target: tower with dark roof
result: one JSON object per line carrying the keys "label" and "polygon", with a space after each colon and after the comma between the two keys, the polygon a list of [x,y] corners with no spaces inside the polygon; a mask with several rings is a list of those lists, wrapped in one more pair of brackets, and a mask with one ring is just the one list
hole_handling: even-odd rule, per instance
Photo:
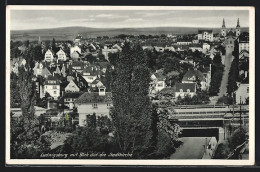
{"label": "tower with dark roof", "polygon": [[225,21],[223,17],[223,22],[221,32],[221,36],[224,36],[225,38],[226,34],[226,30]]}
{"label": "tower with dark roof", "polygon": [[236,32],[236,33],[237,38],[240,34],[240,28],[239,17],[237,21]]}

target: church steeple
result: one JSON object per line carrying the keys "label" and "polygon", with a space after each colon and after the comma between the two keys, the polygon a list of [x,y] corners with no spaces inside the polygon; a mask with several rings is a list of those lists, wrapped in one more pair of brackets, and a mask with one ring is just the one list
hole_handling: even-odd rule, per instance
{"label": "church steeple", "polygon": [[239,18],[238,17],[237,23],[237,27],[236,25],[237,28],[240,27]]}
{"label": "church steeple", "polygon": [[225,25],[225,21],[223,17],[223,21],[222,28],[223,28],[227,27]]}
{"label": "church steeple", "polygon": [[237,21],[236,32],[236,33],[237,38],[240,34],[240,28],[239,17]]}

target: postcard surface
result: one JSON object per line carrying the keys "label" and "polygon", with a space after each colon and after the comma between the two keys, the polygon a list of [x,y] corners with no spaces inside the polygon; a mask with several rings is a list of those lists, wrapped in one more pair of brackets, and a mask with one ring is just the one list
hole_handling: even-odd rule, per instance
{"label": "postcard surface", "polygon": [[11,165],[179,165],[253,165],[255,153],[255,83],[255,29],[255,12],[253,7],[214,7],[120,6],[16,6],[7,6],[6,47],[6,164]]}

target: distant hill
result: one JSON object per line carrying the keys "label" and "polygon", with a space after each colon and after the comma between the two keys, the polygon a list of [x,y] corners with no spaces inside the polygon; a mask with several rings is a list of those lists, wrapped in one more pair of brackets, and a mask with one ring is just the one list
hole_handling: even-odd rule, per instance
{"label": "distant hill", "polygon": [[[199,29],[212,29],[214,34],[215,33],[219,33],[220,32],[220,28],[204,28],[182,27],[158,27],[136,28],[100,28],[80,27],[77,26],[73,27],[68,27],[54,28],[46,29],[24,30],[15,30],[11,31],[11,40],[28,40],[33,41],[38,40],[39,36],[41,37],[41,40],[52,40],[53,37],[57,40],[72,40],[77,36],[75,35],[79,34],[86,38],[91,38],[99,36],[115,36],[121,34],[127,34],[138,35],[143,34],[147,35],[149,34],[153,35],[168,34],[197,34]],[[241,32],[247,31],[248,33],[249,28],[241,28]]]}

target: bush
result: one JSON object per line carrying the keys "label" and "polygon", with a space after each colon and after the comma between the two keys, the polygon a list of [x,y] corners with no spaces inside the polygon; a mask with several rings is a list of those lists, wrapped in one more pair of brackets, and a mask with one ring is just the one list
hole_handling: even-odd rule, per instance
{"label": "bush", "polygon": [[220,97],[217,102],[217,104],[224,104],[229,105],[233,104],[233,98],[232,97],[224,96],[222,97]]}
{"label": "bush", "polygon": [[65,131],[65,127],[61,126],[57,126],[56,128],[55,126],[55,130],[58,132],[64,132]]}
{"label": "bush", "polygon": [[230,150],[229,145],[224,143],[220,143],[217,148],[217,149],[215,153],[214,159],[226,159],[228,156],[230,152]]}

